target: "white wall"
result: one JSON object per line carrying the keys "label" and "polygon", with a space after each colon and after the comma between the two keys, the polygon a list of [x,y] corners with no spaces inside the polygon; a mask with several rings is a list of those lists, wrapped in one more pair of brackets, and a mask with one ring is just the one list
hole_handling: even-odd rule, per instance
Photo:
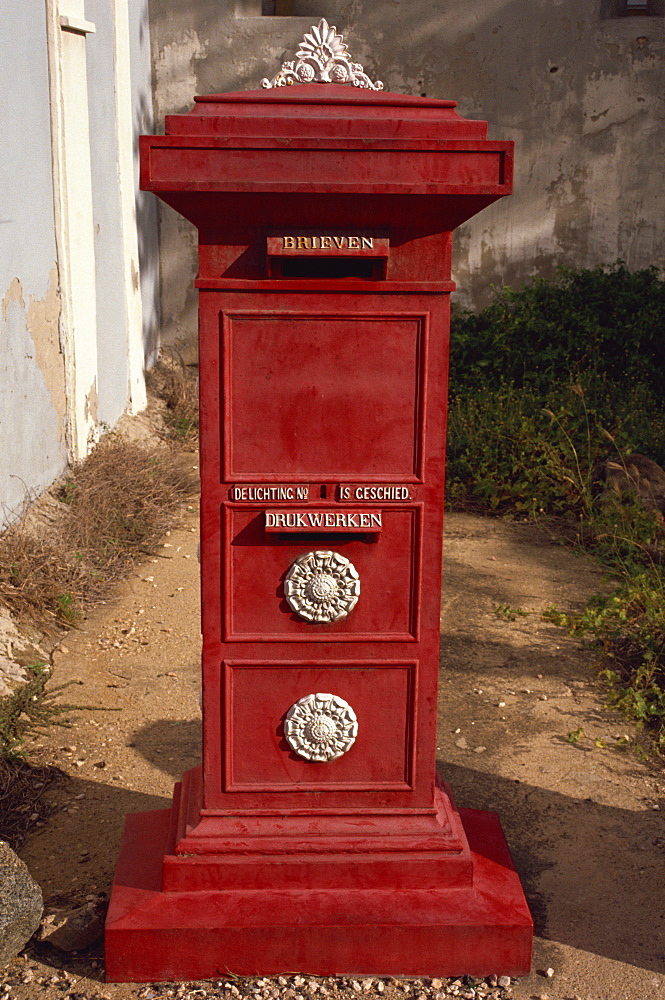
{"label": "white wall", "polygon": [[151,81],[147,0],[24,0],[19,4],[3,4],[3,30],[0,42],[0,120],[5,135],[0,163],[0,337],[0,527],[14,518],[24,500],[41,492],[66,468],[67,462],[84,457],[100,434],[126,412],[135,412],[145,406],[144,362],[154,358],[158,343],[158,267],[156,206],[138,191],[135,142],[139,131],[151,125]]}
{"label": "white wall", "polygon": [[0,344],[0,524],[9,519],[31,492],[41,492],[64,468],[67,461],[64,362],[59,340],[60,297],[54,228],[48,65],[44,3],[3,4],[3,53],[0,62],[0,120],[3,131],[3,154],[0,158]]}

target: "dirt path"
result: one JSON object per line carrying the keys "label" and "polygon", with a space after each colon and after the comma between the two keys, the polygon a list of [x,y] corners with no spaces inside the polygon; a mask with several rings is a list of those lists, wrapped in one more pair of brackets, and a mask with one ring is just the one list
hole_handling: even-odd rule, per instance
{"label": "dirt path", "polygon": [[[579,604],[602,583],[595,566],[552,543],[533,527],[455,515],[447,522],[440,706],[439,768],[455,790],[460,805],[498,810],[537,923],[533,974],[512,986],[517,1000],[545,995],[555,1000],[577,996],[589,1000],[646,1000],[665,996],[665,829],[665,782],[633,749],[617,747],[617,736],[635,737],[630,727],[603,709],[601,694],[590,680],[589,656],[557,629],[542,622],[539,612],[549,604]],[[115,601],[99,608],[54,657],[56,682],[77,681],[66,697],[93,709],[80,712],[75,730],[53,729],[33,749],[56,761],[71,777],[67,785],[54,793],[61,807],[46,826],[31,836],[21,852],[49,903],[66,907],[109,890],[125,813],[168,806],[174,781],[200,759],[198,575],[195,510],[184,526],[166,538],[157,558],[144,564]],[[4,971],[14,997],[101,996],[119,1000],[147,995],[145,987],[103,984],[101,952],[62,959],[69,983],[54,968],[58,960],[29,955]],[[510,621],[495,612],[503,604],[529,612]],[[581,726],[585,735],[573,745],[565,737]],[[550,980],[537,972],[550,967],[556,971]]]}

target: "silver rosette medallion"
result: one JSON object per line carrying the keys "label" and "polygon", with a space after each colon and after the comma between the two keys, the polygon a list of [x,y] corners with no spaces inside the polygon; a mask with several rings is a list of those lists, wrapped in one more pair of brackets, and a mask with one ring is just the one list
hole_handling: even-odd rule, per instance
{"label": "silver rosette medallion", "polygon": [[357,717],[350,705],[340,697],[327,693],[315,693],[302,698],[288,710],[284,725],[284,735],[292,750],[300,756],[311,761],[325,762],[339,758],[349,750],[355,741],[358,731]]}
{"label": "silver rosette medallion", "polygon": [[360,592],[359,575],[351,562],[340,554],[329,550],[310,551],[297,558],[285,577],[284,594],[287,602],[293,611],[307,621],[318,623],[330,623],[346,617],[356,605]]}

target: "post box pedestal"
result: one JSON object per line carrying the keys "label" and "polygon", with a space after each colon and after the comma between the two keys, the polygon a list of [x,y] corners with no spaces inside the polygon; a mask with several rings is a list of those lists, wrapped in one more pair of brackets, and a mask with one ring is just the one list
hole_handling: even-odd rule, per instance
{"label": "post box pedestal", "polygon": [[172,810],[128,816],[106,924],[106,972],[110,980],[169,980],[277,973],[397,975],[523,974],[529,967],[532,922],[496,815],[456,809],[450,788],[436,782],[440,604],[451,249],[453,228],[511,190],[512,143],[487,140],[487,123],[460,119],[452,102],[379,92],[348,58],[341,38],[323,20],[302,42],[297,65],[288,63],[276,82],[311,78],[317,64],[326,79],[353,81],[355,87],[326,82],[199,98],[192,113],[166,118],[166,135],[141,138],[142,183],[192,222],[199,230],[199,275],[203,729],[203,763],[177,786]]}
{"label": "post box pedestal", "polygon": [[[173,809],[128,815],[116,874],[106,933],[106,976],[111,981],[151,981],[279,974],[296,971],[310,975],[439,976],[466,974],[482,977],[497,972],[514,976],[528,973],[533,924],[496,814],[469,809],[456,810],[447,787],[438,790],[439,850],[433,832],[401,835],[394,825],[375,837],[384,843],[371,845],[372,836],[354,837],[354,851],[334,852],[335,838],[322,826],[307,837],[278,838],[266,847],[260,838],[245,841],[234,856],[202,854],[176,855],[175,844],[184,786],[198,784],[197,772],[189,772],[175,790]],[[444,829],[448,812],[454,828]]]}

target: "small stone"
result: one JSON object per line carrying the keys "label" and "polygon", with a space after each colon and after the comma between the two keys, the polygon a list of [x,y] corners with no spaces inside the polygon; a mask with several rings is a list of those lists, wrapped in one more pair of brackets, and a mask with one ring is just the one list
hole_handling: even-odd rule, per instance
{"label": "small stone", "polygon": [[356,980],[352,980],[351,983],[352,989],[356,992],[360,992],[362,991],[362,987],[360,983]]}
{"label": "small stone", "polygon": [[430,983],[431,987],[436,990],[440,990],[443,986],[443,983],[441,979],[432,979]]}
{"label": "small stone", "polygon": [[508,976],[502,976],[498,978],[497,985],[502,988],[508,988],[511,984],[511,978]]}
{"label": "small stone", "polygon": [[461,737],[454,742],[456,746],[461,749],[468,749],[468,743],[465,737]]}
{"label": "small stone", "polygon": [[494,974],[492,974],[487,980],[489,986],[493,988],[497,987],[498,983],[498,977]]}
{"label": "small stone", "polygon": [[381,980],[379,980],[376,985],[376,989],[378,993],[382,994],[385,990],[385,983]]}
{"label": "small stone", "polygon": [[288,981],[285,977],[281,976],[279,976],[277,980],[280,986],[286,986],[288,985]]}
{"label": "small stone", "polygon": [[478,754],[485,752],[487,748],[484,746],[479,746],[474,748],[474,752]]}
{"label": "small stone", "polygon": [[548,978],[552,978],[554,975],[554,969],[550,967],[548,967],[545,971],[545,976]]}
{"label": "small stone", "polygon": [[544,694],[542,694],[538,696],[539,700],[543,701],[547,701],[548,700],[548,696]]}

